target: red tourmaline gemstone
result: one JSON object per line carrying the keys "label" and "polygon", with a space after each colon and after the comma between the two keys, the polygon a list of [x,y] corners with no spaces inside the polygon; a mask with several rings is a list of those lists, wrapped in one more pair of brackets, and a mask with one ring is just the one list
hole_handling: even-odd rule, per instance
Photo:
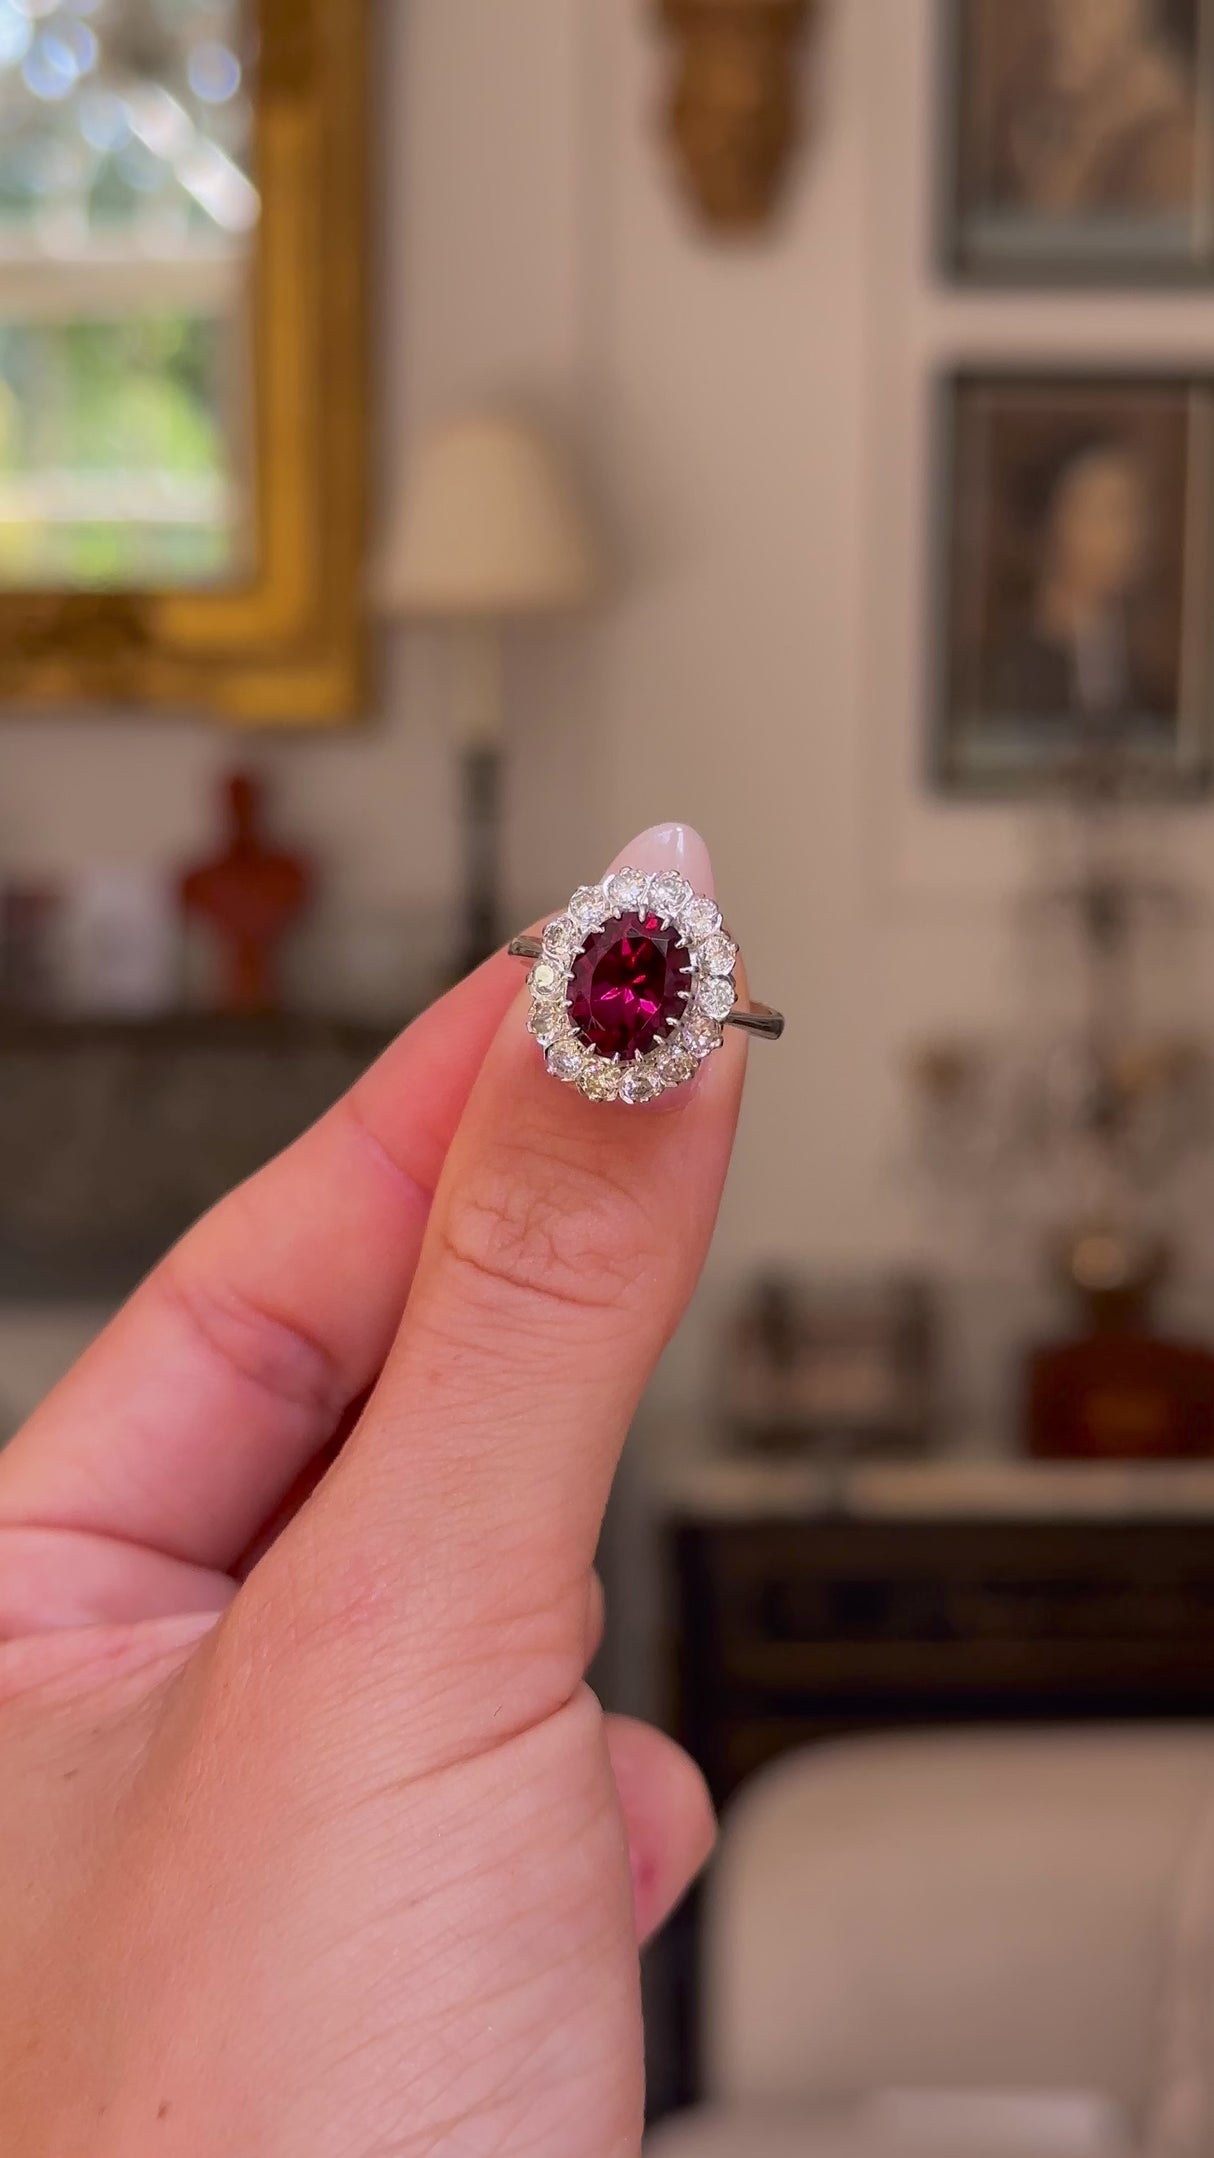
{"label": "red tourmaline gemstone", "polygon": [[572,966],[567,1005],[576,1031],[584,1043],[601,1055],[629,1062],[643,1055],[670,1032],[669,1021],[682,1018],[691,984],[691,959],[677,932],[651,913],[643,917],[631,911],[612,921],[589,938]]}

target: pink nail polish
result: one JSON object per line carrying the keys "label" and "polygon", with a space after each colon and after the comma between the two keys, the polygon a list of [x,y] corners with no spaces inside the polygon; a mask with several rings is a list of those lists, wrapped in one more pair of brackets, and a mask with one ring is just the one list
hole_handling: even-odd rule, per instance
{"label": "pink nail polish", "polygon": [[623,867],[634,867],[647,873],[668,869],[679,871],[699,894],[710,898],[715,896],[715,884],[709,851],[705,841],[692,826],[678,822],[667,822],[650,827],[626,846],[610,865],[608,875]]}

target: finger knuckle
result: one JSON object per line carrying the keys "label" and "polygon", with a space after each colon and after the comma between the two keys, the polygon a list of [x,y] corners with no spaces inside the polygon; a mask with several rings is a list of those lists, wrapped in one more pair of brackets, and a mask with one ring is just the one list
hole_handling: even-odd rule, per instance
{"label": "finger knuckle", "polygon": [[157,1294],[168,1304],[207,1354],[218,1361],[237,1383],[267,1396],[285,1410],[334,1421],[348,1397],[349,1386],[322,1343],[310,1337],[300,1326],[241,1289],[237,1280],[211,1274],[191,1263],[182,1246],[152,1276],[144,1294]]}
{"label": "finger knuckle", "polygon": [[486,1164],[449,1199],[438,1228],[447,1257],[496,1308],[507,1306],[513,1322],[526,1323],[528,1311],[544,1312],[554,1304],[572,1305],[584,1313],[627,1314],[650,1276],[657,1259],[650,1227],[634,1197],[599,1172],[533,1156],[519,1162],[507,1153]]}

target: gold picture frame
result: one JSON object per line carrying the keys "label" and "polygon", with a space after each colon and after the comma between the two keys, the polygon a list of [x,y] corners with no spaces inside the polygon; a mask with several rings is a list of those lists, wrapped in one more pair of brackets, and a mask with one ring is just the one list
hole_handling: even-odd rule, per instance
{"label": "gold picture frame", "polygon": [[119,707],[202,714],[234,727],[332,728],[359,718],[367,695],[365,596],[366,239],[368,206],[366,143],[368,0],[258,0],[257,162],[262,203],[253,291],[257,532],[256,562],[244,582],[198,590],[0,590],[0,704],[12,712]]}

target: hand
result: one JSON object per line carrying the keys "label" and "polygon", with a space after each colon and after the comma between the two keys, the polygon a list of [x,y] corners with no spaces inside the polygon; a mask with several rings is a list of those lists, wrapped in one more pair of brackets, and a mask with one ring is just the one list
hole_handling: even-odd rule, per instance
{"label": "hand", "polygon": [[[605,1719],[582,1680],[599,1632],[594,1551],[613,1469],[644,1385],[695,1284],[714,1223],[739,1103],[746,1051],[739,1036],[656,1110],[593,1107],[548,1077],[523,1024],[517,967],[500,955],[426,1014],[318,1126],[202,1222],[148,1280],[0,1459],[0,2000],[0,2149],[25,2158],[421,2158],[634,2158],[643,2114],[637,1947],[682,1891],[712,1840],[708,1804],[693,1767],[658,1734]],[[678,861],[701,890],[711,882],[696,836],[670,826],[627,851],[643,868]]]}

